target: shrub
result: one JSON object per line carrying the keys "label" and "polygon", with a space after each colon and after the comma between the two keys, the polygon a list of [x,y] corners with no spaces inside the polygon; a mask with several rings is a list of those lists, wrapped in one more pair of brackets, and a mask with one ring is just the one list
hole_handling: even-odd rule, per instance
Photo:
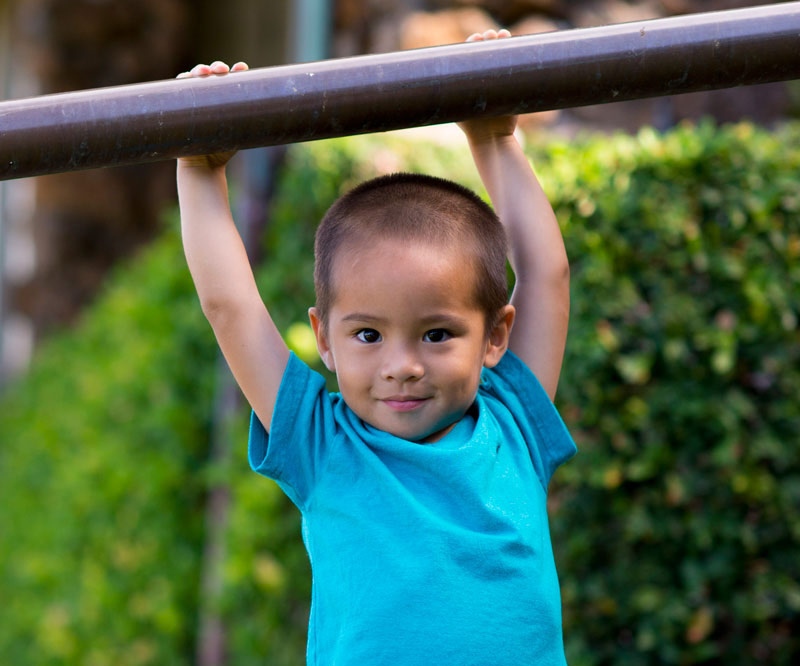
{"label": "shrub", "polygon": [[797,327],[800,286],[800,182],[795,176],[800,165],[796,128],[773,136],[744,125],[718,130],[706,123],[695,129],[681,128],[661,138],[646,130],[634,138],[619,137],[611,144],[595,139],[579,147],[552,148],[548,171],[572,259],[573,301],[568,353],[559,397],[583,453],[561,471],[552,524],[563,580],[566,638],[574,664],[793,663],[800,649],[800,559],[796,558],[800,529],[800,407],[800,338]]}
{"label": "shrub", "polygon": [[197,600],[199,555],[202,539],[205,466],[213,384],[214,345],[195,300],[187,271],[180,265],[180,242],[174,230],[136,262],[117,273],[105,293],[76,328],[53,339],[40,352],[28,377],[8,390],[0,407],[0,546],[0,653],[8,664],[110,664],[180,663],[192,651]]}

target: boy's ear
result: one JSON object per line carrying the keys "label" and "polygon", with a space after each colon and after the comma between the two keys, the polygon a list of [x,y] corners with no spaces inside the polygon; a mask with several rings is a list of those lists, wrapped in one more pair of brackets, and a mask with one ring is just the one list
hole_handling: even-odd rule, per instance
{"label": "boy's ear", "polygon": [[512,328],[515,316],[515,309],[513,305],[508,304],[499,311],[494,327],[490,331],[488,336],[486,352],[483,365],[488,368],[494,367],[501,359],[508,347],[510,333]]}
{"label": "boy's ear", "polygon": [[335,373],[335,366],[333,356],[319,311],[316,307],[311,307],[308,311],[309,321],[315,336],[318,352],[323,362],[329,371]]}

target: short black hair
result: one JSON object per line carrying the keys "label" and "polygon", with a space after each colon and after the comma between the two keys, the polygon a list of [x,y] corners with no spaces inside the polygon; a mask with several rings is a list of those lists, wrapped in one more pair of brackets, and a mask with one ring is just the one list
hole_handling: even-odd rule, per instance
{"label": "short black hair", "polygon": [[395,173],[366,181],[343,195],[327,210],[316,232],[314,275],[317,307],[323,326],[327,327],[327,317],[334,300],[333,267],[337,252],[348,242],[390,238],[400,241],[417,241],[463,248],[474,265],[476,305],[485,313],[487,332],[495,323],[499,311],[508,301],[508,286],[506,269],[507,241],[504,229],[494,210],[472,191],[452,181],[427,175],[408,173]]}

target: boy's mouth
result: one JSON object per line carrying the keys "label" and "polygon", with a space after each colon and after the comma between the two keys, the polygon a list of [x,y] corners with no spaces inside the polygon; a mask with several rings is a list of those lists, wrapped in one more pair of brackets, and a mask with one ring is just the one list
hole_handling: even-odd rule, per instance
{"label": "boy's mouth", "polygon": [[390,408],[395,411],[402,412],[412,411],[420,406],[427,401],[428,398],[409,396],[395,395],[381,400]]}

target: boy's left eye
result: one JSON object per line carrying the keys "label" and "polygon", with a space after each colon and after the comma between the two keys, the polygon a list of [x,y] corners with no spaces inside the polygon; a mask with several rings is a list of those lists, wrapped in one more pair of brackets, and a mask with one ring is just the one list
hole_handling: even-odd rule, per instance
{"label": "boy's left eye", "polygon": [[357,339],[365,343],[373,343],[381,341],[381,336],[379,332],[373,329],[360,329],[356,334]]}
{"label": "boy's left eye", "polygon": [[426,332],[423,337],[423,340],[427,342],[443,342],[451,337],[450,333],[444,329],[433,329]]}

